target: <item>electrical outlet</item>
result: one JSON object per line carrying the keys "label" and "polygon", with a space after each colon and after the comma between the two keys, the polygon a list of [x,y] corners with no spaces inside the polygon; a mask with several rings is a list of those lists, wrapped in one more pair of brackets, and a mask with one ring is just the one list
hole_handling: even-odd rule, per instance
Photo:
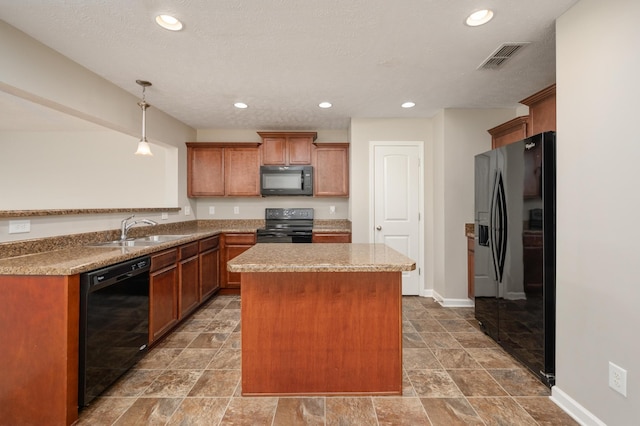
{"label": "electrical outlet", "polygon": [[609,387],[610,387],[621,394],[626,397],[627,395],[627,371],[624,369],[609,361]]}
{"label": "electrical outlet", "polygon": [[168,213],[166,212],[162,212],[161,215],[161,219],[163,220],[167,220],[168,218]]}
{"label": "electrical outlet", "polygon": [[336,214],[335,213],[335,206],[331,205],[333,206],[329,206],[329,213],[332,215]]}
{"label": "electrical outlet", "polygon": [[235,215],[239,214],[239,206],[234,206],[233,210],[234,214],[237,214]]}
{"label": "electrical outlet", "polygon": [[184,208],[184,212],[185,216],[189,216],[191,214],[191,210],[190,206],[185,206]]}
{"label": "electrical outlet", "polygon": [[30,232],[30,220],[10,220],[9,223],[9,234],[22,233],[26,233]]}
{"label": "electrical outlet", "polygon": [[211,215],[215,215],[215,206],[210,206],[209,209],[209,214]]}

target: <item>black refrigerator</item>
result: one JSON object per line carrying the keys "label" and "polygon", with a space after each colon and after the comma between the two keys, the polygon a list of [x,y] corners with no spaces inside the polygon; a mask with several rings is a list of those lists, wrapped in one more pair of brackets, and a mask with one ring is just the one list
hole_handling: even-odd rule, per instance
{"label": "black refrigerator", "polygon": [[474,264],[475,316],[484,331],[508,352],[526,366],[547,386],[553,386],[555,378],[555,185],[556,181],[555,152],[556,132],[546,132],[475,156],[475,241]]}

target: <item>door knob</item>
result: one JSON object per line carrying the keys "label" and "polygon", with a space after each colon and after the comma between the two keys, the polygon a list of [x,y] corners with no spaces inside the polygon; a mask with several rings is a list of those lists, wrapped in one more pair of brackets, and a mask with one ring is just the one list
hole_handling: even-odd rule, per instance
{"label": "door knob", "polygon": [[376,227],[376,228],[379,232],[382,228],[380,225]]}

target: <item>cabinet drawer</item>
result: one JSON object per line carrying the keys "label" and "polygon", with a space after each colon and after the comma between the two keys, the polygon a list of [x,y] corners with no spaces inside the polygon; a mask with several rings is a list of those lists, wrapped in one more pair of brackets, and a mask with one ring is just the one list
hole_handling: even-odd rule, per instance
{"label": "cabinet drawer", "polygon": [[161,269],[175,264],[177,260],[177,251],[175,248],[169,250],[158,253],[151,256],[151,272],[156,271]]}
{"label": "cabinet drawer", "polygon": [[199,241],[199,251],[202,252],[212,249],[218,246],[219,246],[219,236],[212,236],[214,237],[207,238]]}
{"label": "cabinet drawer", "polygon": [[351,233],[313,233],[312,238],[312,243],[351,243]]}
{"label": "cabinet drawer", "polygon": [[196,240],[195,242],[186,244],[181,246],[178,248],[179,254],[179,259],[184,259],[195,256],[198,254],[198,243]]}
{"label": "cabinet drawer", "polygon": [[255,244],[255,233],[226,233],[225,236],[225,245],[234,244]]}

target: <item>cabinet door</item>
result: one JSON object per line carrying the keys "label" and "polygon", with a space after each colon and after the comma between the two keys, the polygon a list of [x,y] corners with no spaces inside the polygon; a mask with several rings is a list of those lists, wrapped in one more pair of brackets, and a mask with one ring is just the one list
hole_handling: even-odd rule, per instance
{"label": "cabinet door", "polygon": [[287,160],[286,155],[286,137],[264,137],[262,146],[263,152],[263,164],[268,165],[285,165]]}
{"label": "cabinet door", "polygon": [[289,137],[287,140],[287,155],[288,164],[293,165],[309,165],[312,161],[312,137]]}
{"label": "cabinet door", "polygon": [[488,130],[492,137],[492,149],[501,147],[523,139],[527,137],[528,117],[526,116],[521,116]]}
{"label": "cabinet door", "polygon": [[221,267],[222,280],[221,287],[226,288],[240,288],[240,273],[234,272],[234,273],[227,271],[227,262],[252,247],[255,243],[255,233],[230,233],[224,235],[223,252],[222,256],[223,260]]}
{"label": "cabinet door", "polygon": [[219,289],[219,256],[220,252],[218,247],[217,248],[200,253],[200,284],[201,300],[204,301],[209,296]]}
{"label": "cabinet door", "polygon": [[180,261],[178,265],[179,272],[180,292],[179,306],[180,314],[180,318],[184,317],[198,306],[200,299],[199,276],[199,267],[198,269],[199,259],[197,255]]}
{"label": "cabinet door", "polygon": [[178,281],[177,268],[174,263],[173,266],[154,272],[150,274],[150,312],[149,325],[150,343],[156,340],[166,333],[178,320],[178,296],[177,285]]}
{"label": "cabinet door", "polygon": [[472,300],[476,299],[475,298],[474,281],[474,252],[475,242],[473,237],[467,237],[468,254],[467,258],[468,262],[467,266],[468,272],[468,298]]}
{"label": "cabinet door", "polygon": [[223,162],[224,158],[224,148],[216,147],[188,147],[187,180],[188,197],[203,196],[225,196],[224,166]]}
{"label": "cabinet door", "polygon": [[258,148],[225,148],[224,155],[224,161],[225,191],[225,195],[230,196],[260,196],[260,177],[259,173],[260,167],[260,152]]}
{"label": "cabinet door", "polygon": [[318,144],[314,151],[313,159],[314,171],[314,196],[319,197],[347,197],[349,194],[349,172],[348,155],[349,145],[344,143],[336,144],[326,143],[328,144]]}

